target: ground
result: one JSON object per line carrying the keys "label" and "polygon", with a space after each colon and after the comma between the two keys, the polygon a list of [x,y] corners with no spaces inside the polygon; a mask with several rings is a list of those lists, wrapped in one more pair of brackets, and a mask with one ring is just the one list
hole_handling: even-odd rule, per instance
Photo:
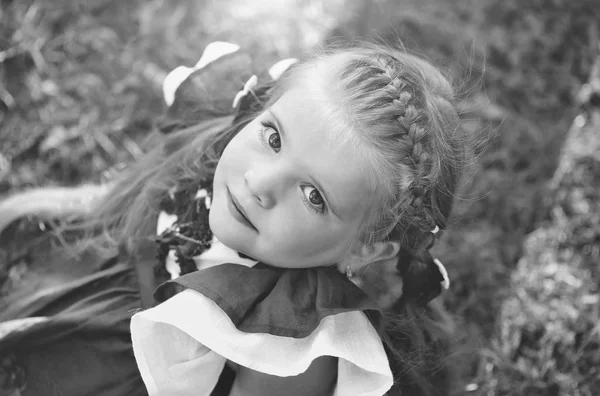
{"label": "ground", "polygon": [[258,1],[158,0],[137,1],[97,0],[0,0],[0,191],[2,195],[41,185],[74,185],[85,181],[101,182],[143,153],[145,140],[163,109],[161,82],[167,72],[179,65],[193,65],[206,44],[215,40],[233,40],[254,54],[257,65],[268,65],[277,60],[327,42],[356,37],[368,37],[391,43],[399,42],[429,58],[448,71],[459,89],[465,130],[488,139],[478,150],[479,157],[458,196],[452,227],[435,250],[450,272],[452,288],[444,297],[445,306],[456,316],[462,348],[458,353],[462,384],[455,394],[492,395],[600,395],[600,314],[599,310],[600,196],[595,189],[600,179],[600,121],[584,111],[578,94],[589,78],[598,50],[600,3],[593,0],[461,0],[450,2],[441,0],[283,1]]}

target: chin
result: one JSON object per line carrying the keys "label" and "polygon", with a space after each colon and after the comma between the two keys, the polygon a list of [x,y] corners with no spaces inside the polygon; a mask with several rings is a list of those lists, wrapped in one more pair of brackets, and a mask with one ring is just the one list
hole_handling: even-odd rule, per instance
{"label": "chin", "polygon": [[222,243],[229,248],[241,253],[248,254],[247,249],[242,242],[244,239],[244,235],[242,235],[240,230],[230,221],[228,221],[227,217],[222,216],[222,211],[218,211],[221,208],[213,206],[209,214],[209,226],[214,236]]}

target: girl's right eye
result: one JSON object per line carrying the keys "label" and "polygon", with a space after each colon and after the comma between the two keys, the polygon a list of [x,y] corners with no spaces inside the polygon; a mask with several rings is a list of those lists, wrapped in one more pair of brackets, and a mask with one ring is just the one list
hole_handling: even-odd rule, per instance
{"label": "girl's right eye", "polygon": [[278,153],[281,148],[281,140],[280,135],[276,128],[276,126],[268,121],[262,121],[261,124],[262,127],[260,131],[260,138],[263,144],[267,147]]}
{"label": "girl's right eye", "polygon": [[317,214],[323,215],[325,210],[325,203],[323,198],[321,194],[315,187],[309,185],[302,187],[302,199],[308,208],[312,210]]}

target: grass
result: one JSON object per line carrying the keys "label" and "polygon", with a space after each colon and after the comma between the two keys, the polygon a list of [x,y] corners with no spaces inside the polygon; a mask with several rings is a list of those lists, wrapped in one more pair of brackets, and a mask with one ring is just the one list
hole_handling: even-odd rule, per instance
{"label": "grass", "polygon": [[462,0],[448,3],[440,0],[302,1],[257,2],[252,7],[241,1],[157,0],[120,2],[115,0],[0,0],[0,195],[39,185],[69,185],[106,179],[111,172],[141,156],[144,142],[164,108],[160,84],[166,73],[178,65],[194,65],[206,44],[217,39],[236,42],[253,54],[259,67],[325,42],[354,37],[375,37],[386,42],[401,39],[409,49],[418,51],[446,68],[462,88],[465,129],[494,136],[476,166],[477,173],[467,180],[456,206],[453,228],[435,249],[450,271],[453,283],[444,303],[457,318],[466,350],[459,358],[463,385],[457,394],[487,395],[600,395],[600,314],[598,306],[600,275],[597,265],[600,246],[600,199],[594,188],[600,177],[597,155],[599,119],[581,128],[570,128],[580,110],[574,96],[588,77],[598,44],[597,1],[537,0]]}

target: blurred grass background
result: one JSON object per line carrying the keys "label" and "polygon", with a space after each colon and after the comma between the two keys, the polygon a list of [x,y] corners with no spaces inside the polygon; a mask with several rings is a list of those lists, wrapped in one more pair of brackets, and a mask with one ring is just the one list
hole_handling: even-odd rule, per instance
{"label": "blurred grass background", "polygon": [[600,121],[590,116],[573,126],[573,120],[581,111],[576,95],[589,78],[598,51],[600,0],[359,0],[210,1],[206,0],[0,0],[0,196],[34,186],[65,185],[102,181],[113,171],[143,154],[143,141],[164,109],[160,84],[167,72],[179,65],[194,65],[207,43],[217,40],[235,41],[254,55],[256,64],[266,66],[319,44],[351,38],[371,38],[395,44],[401,41],[451,73],[462,92],[461,108],[466,129],[493,137],[476,165],[477,174],[467,180],[456,207],[454,226],[435,250],[449,269],[453,284],[444,298],[446,306],[456,316],[462,349],[455,357],[463,380],[455,395],[548,395],[591,396],[600,394],[600,314],[599,309],[600,195],[594,186],[600,186]]}

